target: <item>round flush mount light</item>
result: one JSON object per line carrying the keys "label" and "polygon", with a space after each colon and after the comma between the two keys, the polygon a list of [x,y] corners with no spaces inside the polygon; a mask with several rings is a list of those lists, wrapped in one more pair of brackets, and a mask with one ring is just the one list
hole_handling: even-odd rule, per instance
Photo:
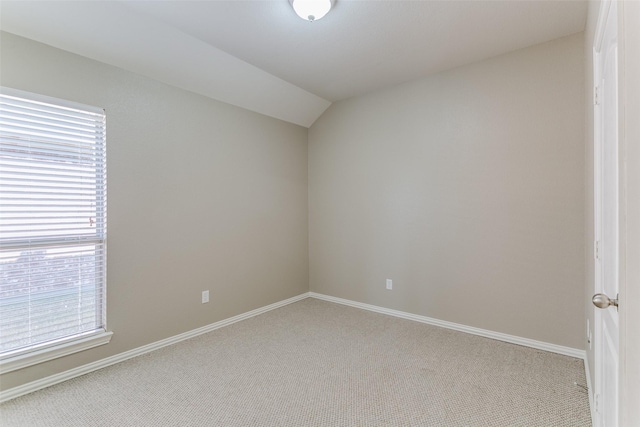
{"label": "round flush mount light", "polygon": [[335,0],[289,0],[289,1],[297,15],[302,18],[311,22],[318,20],[325,16],[331,9]]}

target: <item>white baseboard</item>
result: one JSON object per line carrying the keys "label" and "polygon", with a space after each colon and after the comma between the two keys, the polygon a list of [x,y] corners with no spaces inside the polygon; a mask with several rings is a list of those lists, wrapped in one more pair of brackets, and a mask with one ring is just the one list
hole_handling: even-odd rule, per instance
{"label": "white baseboard", "polygon": [[308,292],[300,295],[263,307],[199,328],[143,346],[66,371],[15,387],[6,390],[0,391],[0,403],[62,382],[97,370],[159,349],[212,331],[281,307],[310,297]]}
{"label": "white baseboard", "polygon": [[481,336],[506,342],[578,358],[585,360],[586,375],[590,404],[593,417],[593,409],[589,369],[585,351],[520,337],[482,329],[386,308],[316,293],[309,292],[285,300],[196,329],[143,346],[88,364],[0,392],[0,403],[65,381],[100,369],[206,333],[310,297],[401,318]]}
{"label": "white baseboard", "polygon": [[310,292],[310,297],[350,306],[379,313],[441,327],[454,330],[524,346],[582,359],[585,359],[586,351],[525,338],[506,334],[478,328],[414,314],[344,299],[316,293]]}

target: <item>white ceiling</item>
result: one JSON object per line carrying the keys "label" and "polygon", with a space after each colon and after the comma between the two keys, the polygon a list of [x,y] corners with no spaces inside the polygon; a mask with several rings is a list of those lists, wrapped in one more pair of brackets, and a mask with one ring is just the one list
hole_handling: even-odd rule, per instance
{"label": "white ceiling", "polygon": [[1,0],[0,26],[4,30],[151,77],[158,80],[254,111],[308,127],[332,102],[422,77],[427,75],[582,31],[586,22],[587,4],[582,0],[478,1],[336,0],[334,8],[324,19],[311,23],[297,18],[287,0],[188,1],[184,0],[160,1],[13,1]]}

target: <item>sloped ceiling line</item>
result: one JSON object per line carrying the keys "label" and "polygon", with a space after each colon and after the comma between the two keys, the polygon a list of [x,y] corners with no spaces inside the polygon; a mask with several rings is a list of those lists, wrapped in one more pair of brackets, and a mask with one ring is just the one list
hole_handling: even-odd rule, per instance
{"label": "sloped ceiling line", "polygon": [[135,0],[92,1],[54,0],[41,1],[1,0],[0,29],[121,68],[227,103],[308,128],[333,102],[424,77],[428,75],[583,31],[586,22],[587,2],[582,0],[413,1],[405,0],[381,1],[337,0],[332,11],[321,20],[311,23],[297,17],[287,0],[166,0],[143,1]]}

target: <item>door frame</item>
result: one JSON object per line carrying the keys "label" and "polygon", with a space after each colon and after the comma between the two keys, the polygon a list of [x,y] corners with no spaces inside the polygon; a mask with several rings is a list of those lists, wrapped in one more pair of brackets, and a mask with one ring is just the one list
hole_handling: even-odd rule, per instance
{"label": "door frame", "polygon": [[[621,267],[624,255],[621,234],[622,216],[622,170],[623,158],[621,152],[621,118],[623,114],[620,103],[620,20],[611,14],[619,11],[619,2],[603,0],[600,5],[593,45],[593,84],[594,88],[593,123],[593,165],[594,217],[593,230],[595,242],[594,259],[594,285],[593,294],[604,292],[604,279],[603,262],[607,261],[616,267],[618,295],[607,294],[612,298],[620,298]],[[615,409],[617,422],[620,423],[620,353],[622,345],[619,338],[621,318],[619,311],[615,315],[617,324],[618,346],[615,350],[617,354],[617,389],[614,397],[604,393],[606,350],[604,331],[604,318],[614,314],[609,312],[615,308],[594,309],[594,369],[595,377],[593,394],[595,409],[592,413],[594,426],[599,427],[603,426],[606,418],[602,409],[608,399],[612,399]],[[604,50],[609,46],[603,46],[606,26],[610,19],[614,19],[616,27],[616,45],[618,54],[616,84],[618,101],[616,122],[617,132],[617,146],[610,148],[604,145],[603,114],[602,107],[603,103],[602,96],[605,89],[600,84],[602,80]],[[605,180],[604,160],[607,156],[605,150],[616,149],[617,161],[614,172],[617,182],[617,204],[614,208],[605,203],[603,184]],[[611,258],[613,251],[603,251],[603,220],[610,209],[617,209],[617,221],[616,228],[618,244],[616,257]]]}
{"label": "door frame", "polygon": [[619,77],[619,88],[620,182],[620,293],[620,323],[619,420],[621,426],[637,425],[640,418],[640,357],[640,1],[618,1]]}
{"label": "door frame", "polygon": [[[619,387],[618,418],[620,426],[636,426],[640,417],[640,362],[640,273],[640,1],[618,1],[618,53],[619,65],[618,70],[619,112],[619,216],[619,298],[620,302],[619,313]],[[598,35],[602,33],[603,20],[602,11],[611,0],[603,0],[600,5],[594,40],[594,47],[598,41]]]}

